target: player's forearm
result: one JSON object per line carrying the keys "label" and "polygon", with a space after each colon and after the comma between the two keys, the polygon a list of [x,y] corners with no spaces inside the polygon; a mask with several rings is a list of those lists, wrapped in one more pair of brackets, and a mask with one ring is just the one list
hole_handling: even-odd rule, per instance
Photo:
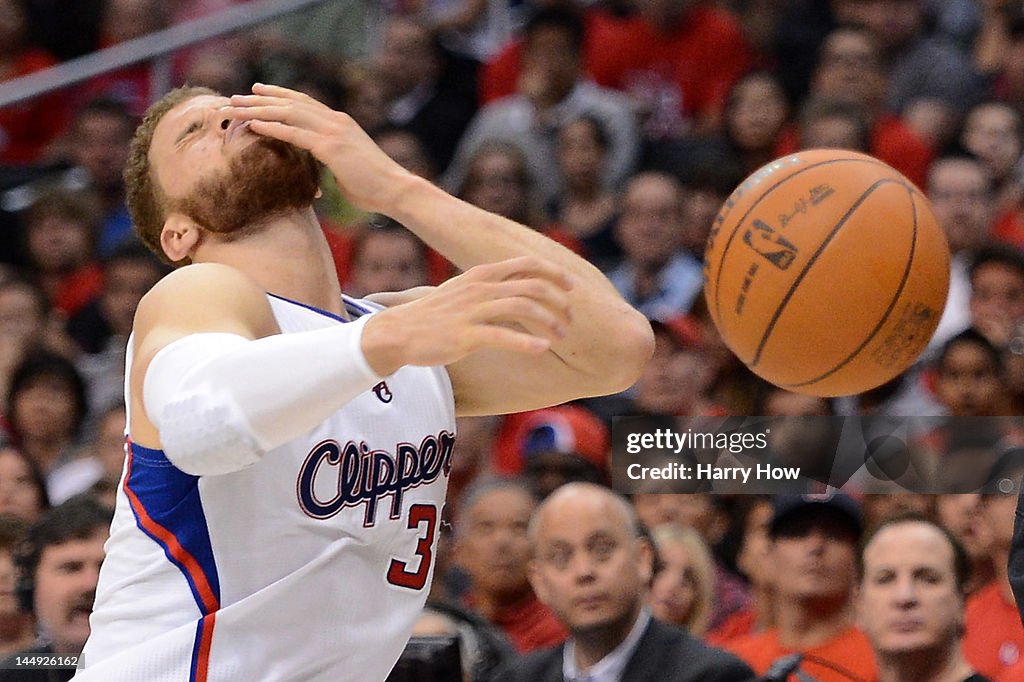
{"label": "player's forearm", "polygon": [[650,326],[646,319],[626,302],[602,273],[591,264],[568,249],[534,230],[471,205],[418,178],[409,178],[403,182],[402,189],[389,214],[416,234],[426,243],[464,270],[477,265],[497,262],[522,256],[535,256],[551,262],[571,276],[575,285],[569,294],[572,323],[565,338],[551,347],[569,365],[590,373],[607,373],[621,369],[627,374],[639,370],[649,357],[652,340]]}

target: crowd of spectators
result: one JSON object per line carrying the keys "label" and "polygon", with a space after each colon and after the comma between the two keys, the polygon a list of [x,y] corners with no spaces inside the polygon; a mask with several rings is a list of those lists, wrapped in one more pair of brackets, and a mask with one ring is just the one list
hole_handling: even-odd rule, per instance
{"label": "crowd of spectators", "polygon": [[[589,259],[654,326],[657,350],[635,387],[619,395],[505,417],[461,418],[430,603],[417,632],[451,631],[460,637],[466,679],[583,679],[580,667],[594,666],[596,679],[684,679],[681,652],[710,671],[691,679],[751,679],[742,663],[708,646],[730,651],[760,676],[791,654],[802,653],[801,669],[818,680],[1024,680],[1024,632],[1006,572],[1016,492],[964,485],[962,494],[923,494],[854,485],[818,503],[784,496],[644,493],[624,499],[611,494],[611,419],[620,415],[1016,417],[1024,415],[1024,7],[1008,0],[329,0],[289,17],[181,50],[171,61],[172,80],[238,93],[257,80],[296,87],[349,114],[399,163],[463,199],[535,228]],[[169,270],[132,235],[121,176],[131,135],[159,80],[145,62],[0,110],[0,656],[19,651],[74,652],[94,573],[95,528],[113,504],[124,457],[123,359],[135,308],[146,291]],[[754,375],[723,345],[702,299],[702,248],[719,206],[746,175],[778,156],[819,146],[871,153],[902,172],[928,195],[952,251],[950,294],[937,332],[919,362],[892,382],[862,395],[826,400],[777,390]],[[241,0],[0,0],[0,83],[245,2]],[[326,174],[317,208],[344,290],[355,295],[438,283],[455,273],[450,264],[389,218],[363,214],[345,201]],[[926,435],[938,469],[966,481],[979,467],[939,429]],[[49,596],[45,571],[51,546],[73,553],[83,582]],[[29,571],[36,603],[17,595]],[[596,514],[604,525],[584,537],[585,520]],[[1005,433],[969,445],[992,451]],[[911,634],[892,623],[927,623]]]}

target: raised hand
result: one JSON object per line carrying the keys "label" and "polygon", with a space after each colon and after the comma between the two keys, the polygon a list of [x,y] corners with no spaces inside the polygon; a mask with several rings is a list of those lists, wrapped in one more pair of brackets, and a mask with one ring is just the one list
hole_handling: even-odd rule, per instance
{"label": "raised hand", "polygon": [[571,321],[567,292],[571,290],[572,283],[562,270],[544,260],[533,257],[520,257],[496,263],[478,266],[450,280],[418,299],[377,313],[368,322],[363,332],[362,347],[368,363],[379,375],[389,375],[404,365],[434,366],[451,364],[479,350],[493,349],[530,354],[543,353],[566,334]]}
{"label": "raised hand", "polygon": [[335,111],[306,94],[275,85],[254,84],[252,95],[236,95],[231,97],[231,106],[226,112],[229,117],[248,122],[251,132],[285,141],[310,152],[330,169],[345,197],[364,211],[385,213],[402,191],[401,180],[411,174],[385,154],[348,114]]}

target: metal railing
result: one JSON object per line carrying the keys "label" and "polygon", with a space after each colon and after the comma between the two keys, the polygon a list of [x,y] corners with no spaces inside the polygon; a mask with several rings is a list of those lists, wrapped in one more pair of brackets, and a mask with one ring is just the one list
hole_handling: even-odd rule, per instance
{"label": "metal railing", "polygon": [[327,1],[323,0],[255,0],[205,17],[181,24],[68,61],[45,70],[0,83],[0,108],[23,101],[88,80],[96,76],[144,61],[153,62],[150,96],[157,99],[172,86],[171,55],[182,48],[243,29]]}

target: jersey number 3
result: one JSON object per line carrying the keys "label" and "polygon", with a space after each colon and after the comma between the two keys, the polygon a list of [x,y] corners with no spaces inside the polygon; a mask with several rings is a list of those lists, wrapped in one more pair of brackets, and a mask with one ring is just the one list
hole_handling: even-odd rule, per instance
{"label": "jersey number 3", "polygon": [[426,584],[432,560],[432,546],[434,539],[437,522],[437,507],[427,504],[414,504],[409,508],[408,529],[417,529],[425,522],[426,528],[418,540],[415,554],[419,557],[418,568],[414,571],[408,571],[406,562],[392,558],[387,575],[387,581],[394,585],[416,590],[422,589]]}

